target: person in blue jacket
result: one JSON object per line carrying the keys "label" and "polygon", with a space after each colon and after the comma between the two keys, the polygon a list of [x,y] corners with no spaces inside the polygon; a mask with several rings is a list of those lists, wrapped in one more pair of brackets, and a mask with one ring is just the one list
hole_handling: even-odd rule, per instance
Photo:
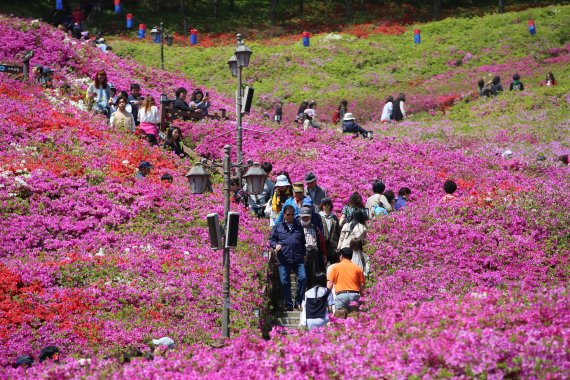
{"label": "person in blue jacket", "polygon": [[[295,208],[291,205],[286,205],[283,209],[283,222],[276,224],[273,228],[269,241],[270,246],[277,252],[277,260],[279,276],[285,306],[287,311],[293,311],[293,306],[298,310],[302,310],[301,306],[304,296],[307,278],[305,269],[306,243],[303,226],[295,217]],[[290,276],[291,270],[295,271],[297,279],[297,290],[294,303],[293,303],[291,291],[291,280]]]}

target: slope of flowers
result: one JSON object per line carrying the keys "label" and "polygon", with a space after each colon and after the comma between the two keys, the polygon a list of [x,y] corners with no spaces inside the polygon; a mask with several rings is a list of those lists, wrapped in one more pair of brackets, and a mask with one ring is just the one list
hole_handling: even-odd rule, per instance
{"label": "slope of flowers", "polygon": [[[569,220],[569,168],[552,160],[536,161],[538,152],[551,156],[569,152],[569,134],[554,142],[519,141],[518,136],[505,135],[501,142],[463,139],[459,132],[437,141],[377,135],[371,142],[330,130],[302,132],[293,127],[263,123],[254,116],[246,121],[244,148],[247,158],[272,162],[276,171],[287,170],[296,182],[312,169],[335,202],[337,211],[355,189],[368,197],[372,179],[382,178],[391,190],[406,185],[414,191],[406,209],[371,223],[368,249],[374,269],[368,283],[366,312],[316,333],[272,331],[272,341],[263,341],[255,330],[252,308],[263,305],[256,275],[262,268],[259,251],[264,248],[268,230],[264,222],[242,217],[241,239],[245,245],[232,259],[232,329],[243,331],[222,350],[204,345],[218,335],[221,255],[205,247],[204,214],[223,208],[219,191],[206,196],[191,196],[182,176],[189,166],[105,126],[102,122],[64,104],[54,111],[39,89],[0,77],[0,152],[1,180],[0,311],[0,343],[5,347],[0,376],[10,378],[70,378],[87,377],[138,378],[361,378],[457,377],[516,378],[561,378],[570,371]],[[135,77],[147,90],[159,92],[162,84],[190,86],[190,82],[85,48],[77,54],[69,52],[81,65],[63,78],[70,81],[81,70],[91,71],[108,59],[110,76],[124,88]],[[199,154],[218,158],[223,145],[232,141],[232,122],[179,123]],[[147,338],[170,334],[181,345],[166,358],[120,365],[113,359],[102,359],[121,347],[142,347]],[[36,353],[46,344],[58,344],[66,353],[61,364],[37,365],[27,370],[6,367],[21,353]],[[131,178],[136,163],[145,156],[157,166],[149,182],[135,184]],[[458,202],[440,204],[442,182],[450,177],[459,184]],[[38,26],[56,57],[59,34],[42,25]],[[511,160],[495,154],[506,143],[518,146]],[[177,179],[171,187],[160,184],[157,177],[169,170]],[[2,20],[2,41],[17,21]],[[92,355],[93,363],[82,368],[76,358]],[[569,128],[568,114],[558,120],[560,128]],[[12,44],[14,51],[26,47],[16,39]],[[47,51],[40,62],[49,64]],[[230,103],[212,94],[222,105]],[[401,123],[398,127],[425,127]]]}
{"label": "slope of flowers", "polygon": [[[144,347],[147,338],[168,335],[185,345],[213,339],[220,323],[218,310],[221,290],[221,252],[212,252],[205,243],[207,234],[203,220],[205,213],[223,210],[220,193],[207,196],[192,196],[184,179],[188,164],[117,131],[110,130],[99,116],[94,118],[63,103],[55,110],[39,89],[0,77],[0,103],[2,107],[0,150],[1,186],[0,198],[2,202],[0,233],[2,240],[0,251],[2,284],[0,299],[0,337],[4,351],[0,365],[6,366],[21,352],[36,352],[49,343],[55,343],[71,354],[108,354],[123,347]],[[263,306],[259,294],[249,294],[249,290],[258,288],[257,272],[262,269],[259,250],[251,248],[236,256],[233,279],[236,283],[232,307],[235,314],[233,329],[258,328],[251,309]],[[133,175],[139,162],[145,158],[155,165],[152,176],[145,183],[134,183]],[[263,239],[243,233],[241,238],[246,245],[260,247]],[[177,178],[174,185],[165,185],[158,180],[165,171]],[[243,224],[251,229],[249,220]]]}

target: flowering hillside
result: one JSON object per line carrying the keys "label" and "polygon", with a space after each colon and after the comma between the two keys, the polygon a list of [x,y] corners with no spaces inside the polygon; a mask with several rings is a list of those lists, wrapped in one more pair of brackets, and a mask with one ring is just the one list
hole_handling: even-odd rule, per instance
{"label": "flowering hillside", "polygon": [[[260,280],[268,230],[266,221],[250,219],[242,209],[240,247],[232,256],[232,340],[222,349],[209,347],[220,331],[221,255],[206,246],[205,214],[223,211],[218,178],[210,195],[192,196],[183,176],[191,165],[106,125],[104,119],[73,108],[67,100],[2,75],[0,79],[0,197],[3,206],[0,212],[0,343],[4,348],[0,363],[1,378],[292,378],[432,378],[455,377],[518,378],[563,378],[570,370],[569,221],[569,169],[552,158],[570,150],[569,86],[562,83],[550,93],[543,89],[532,92],[534,99],[522,102],[523,122],[506,111],[503,120],[496,119],[505,106],[516,106],[525,94],[507,94],[502,98],[472,100],[457,107],[464,123],[474,123],[481,134],[460,126],[459,119],[420,119],[385,127],[375,126],[375,140],[353,138],[332,129],[302,132],[290,125],[276,126],[253,115],[247,122],[243,147],[247,158],[272,162],[276,171],[287,170],[295,182],[313,170],[339,209],[355,189],[369,196],[372,179],[382,178],[390,190],[408,185],[413,193],[406,209],[371,223],[367,249],[374,267],[368,282],[366,312],[346,320],[337,320],[319,333],[272,331],[271,341],[261,339],[252,310],[264,306]],[[111,81],[121,90],[134,81],[154,95],[181,85],[192,88],[191,81],[65,40],[64,35],[42,24],[0,17],[2,61],[32,47],[37,51],[33,63],[56,67],[60,82],[81,86],[78,80],[105,66]],[[222,146],[233,141],[231,121],[178,122],[198,155],[219,157]],[[169,335],[178,345],[167,357],[121,364],[105,357],[129,347],[143,348],[149,339]],[[37,364],[28,369],[8,367],[20,354],[36,354],[49,343],[59,346],[64,354],[60,364]],[[137,163],[146,158],[155,165],[148,182],[132,180]],[[441,203],[443,181],[453,178],[459,185],[456,202]],[[232,109],[230,101],[212,92],[214,103]],[[158,181],[165,171],[176,177],[172,186]],[[541,135],[538,127],[547,117],[550,133]],[[497,122],[484,128],[476,119],[495,118]],[[510,159],[498,155],[508,146],[514,153]],[[92,357],[90,365],[81,365],[77,358]],[[548,159],[536,160],[540,152]]]}
{"label": "flowering hillside", "polygon": [[[411,112],[434,111],[446,106],[446,101],[464,98],[475,90],[478,79],[500,75],[504,84],[517,71],[526,79],[530,74],[537,76],[531,79],[538,84],[548,70],[556,71],[569,62],[570,56],[567,52],[570,34],[566,25],[570,25],[570,6],[552,6],[516,12],[468,18],[450,18],[434,23],[400,26],[400,34],[383,33],[369,24],[354,27],[367,29],[368,33],[355,33],[350,31],[312,35],[309,48],[303,47],[300,34],[294,38],[295,43],[281,39],[258,40],[252,36],[244,33],[245,42],[253,51],[250,64],[243,74],[246,81],[256,89],[255,105],[263,109],[272,109],[276,101],[285,102],[284,116],[285,120],[293,120],[298,104],[304,99],[316,99],[320,117],[328,121],[341,99],[348,99],[350,109],[359,119],[379,120],[385,97],[403,92],[408,95],[408,105]],[[165,64],[168,69],[182,71],[189,76],[229,96],[235,91],[235,83],[225,63],[232,54],[232,46],[219,45],[212,47],[165,46]],[[132,57],[150,66],[158,67],[160,50],[156,44],[114,38],[111,43],[119,55]],[[535,20],[539,32],[534,36],[529,34],[527,24],[530,18]],[[413,44],[415,29],[421,29],[422,44]],[[552,55],[553,48],[557,50],[556,57]]]}

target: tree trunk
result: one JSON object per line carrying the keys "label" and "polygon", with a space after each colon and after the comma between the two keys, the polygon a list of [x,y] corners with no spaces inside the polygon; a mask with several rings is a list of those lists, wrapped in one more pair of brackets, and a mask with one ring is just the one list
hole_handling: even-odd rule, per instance
{"label": "tree trunk", "polygon": [[345,20],[347,21],[351,21],[352,17],[352,0],[345,0]]}
{"label": "tree trunk", "polygon": [[433,5],[433,19],[434,21],[439,19],[441,16],[441,12],[442,0],[434,0]]}
{"label": "tree trunk", "polygon": [[505,5],[504,0],[499,0],[499,13],[504,13],[505,7]]}
{"label": "tree trunk", "polygon": [[271,0],[270,11],[270,16],[271,24],[272,26],[276,26],[276,14],[277,0]]}
{"label": "tree trunk", "polygon": [[301,15],[304,11],[304,0],[299,0],[299,8],[298,10]]}
{"label": "tree trunk", "polygon": [[229,0],[229,7],[230,11],[234,11],[234,7],[235,3],[234,0]]}
{"label": "tree trunk", "polygon": [[180,0],[180,12],[182,16],[183,20],[183,25],[184,35],[186,35],[188,31],[188,27],[186,11],[186,0]]}

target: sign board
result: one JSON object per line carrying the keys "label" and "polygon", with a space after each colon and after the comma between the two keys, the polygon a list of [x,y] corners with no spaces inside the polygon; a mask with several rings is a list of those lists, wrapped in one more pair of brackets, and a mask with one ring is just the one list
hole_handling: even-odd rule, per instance
{"label": "sign board", "polygon": [[9,73],[23,73],[24,69],[23,70],[23,66],[9,65],[1,65],[0,63],[0,72]]}

